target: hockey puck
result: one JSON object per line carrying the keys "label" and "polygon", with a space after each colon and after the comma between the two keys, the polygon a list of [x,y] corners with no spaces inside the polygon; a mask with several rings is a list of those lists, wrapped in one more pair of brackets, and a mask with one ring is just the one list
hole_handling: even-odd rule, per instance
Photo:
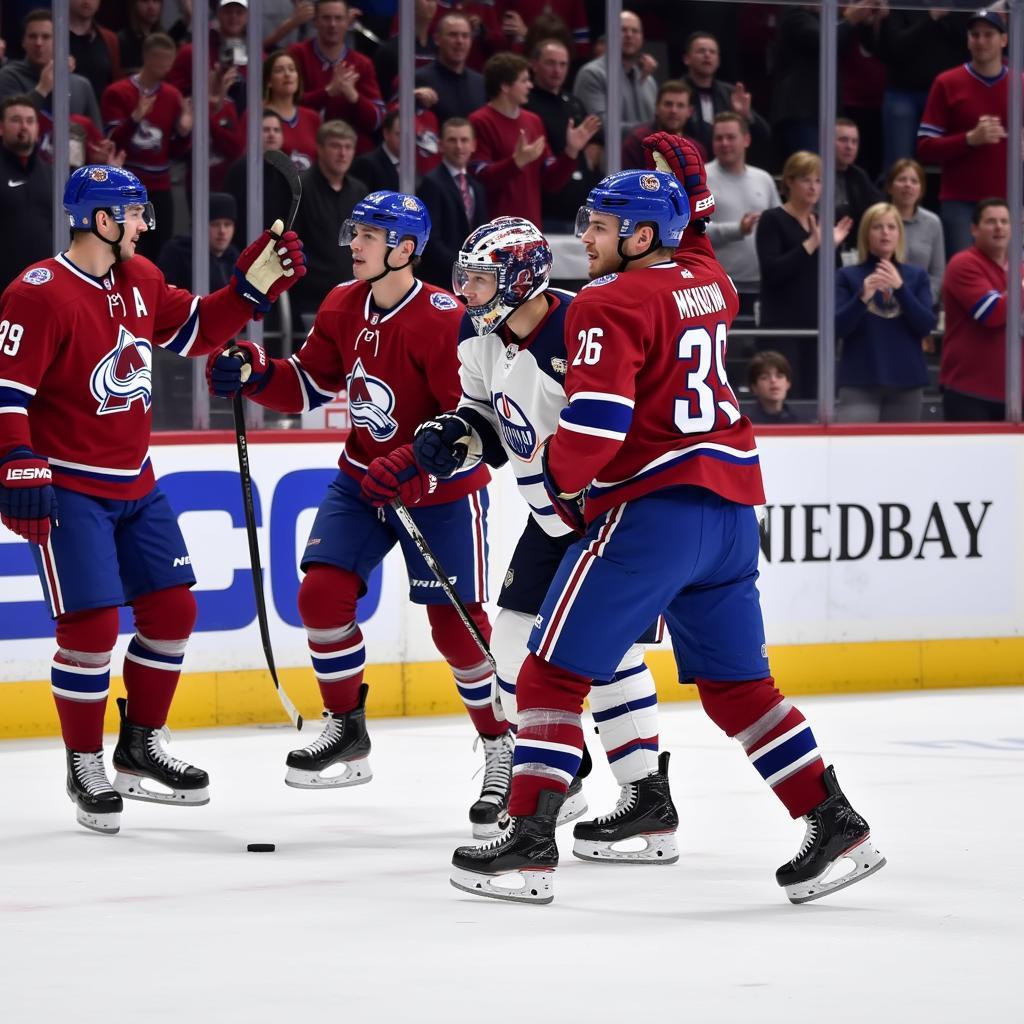
{"label": "hockey puck", "polygon": [[276,848],[275,844],[269,843],[251,843],[246,846],[247,852],[274,852]]}

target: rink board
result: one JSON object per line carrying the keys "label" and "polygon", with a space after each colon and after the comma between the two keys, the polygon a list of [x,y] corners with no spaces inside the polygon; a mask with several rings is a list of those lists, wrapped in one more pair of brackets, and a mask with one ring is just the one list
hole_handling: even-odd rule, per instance
{"label": "rink board", "polygon": [[[768,500],[760,580],[773,673],[789,694],[1024,684],[1024,571],[1020,525],[1024,520],[1024,434],[1006,427],[979,433],[944,430],[895,433],[809,428],[760,438]],[[277,721],[282,717],[263,660],[252,591],[234,444],[222,434],[161,436],[151,449],[155,470],[179,517],[196,572],[199,615],[170,724],[182,727]],[[283,683],[304,714],[316,715],[320,704],[297,611],[298,561],[317,506],[335,470],[341,431],[253,434],[251,461],[273,644]],[[378,716],[448,714],[460,708],[450,674],[433,649],[423,609],[408,605],[404,565],[393,553],[374,576],[360,607],[372,693],[370,713]],[[48,682],[53,630],[27,545],[0,529],[0,737],[50,735],[57,727]],[[496,591],[526,516],[506,469],[492,483],[489,521],[492,595]],[[679,685],[668,648],[649,654],[662,700],[691,699],[693,688]],[[130,619],[125,615],[113,665],[118,668],[130,635]]]}

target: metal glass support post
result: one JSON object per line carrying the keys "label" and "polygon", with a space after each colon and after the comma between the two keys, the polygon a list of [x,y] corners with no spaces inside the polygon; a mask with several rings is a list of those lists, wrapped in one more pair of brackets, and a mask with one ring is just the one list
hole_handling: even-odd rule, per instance
{"label": "metal glass support post", "polygon": [[[209,208],[208,167],[210,138],[208,103],[209,50],[209,5],[197,2],[193,6],[192,29],[192,97],[194,113],[191,154],[192,202],[192,294],[205,295],[209,287],[209,261],[208,220]],[[208,429],[210,421],[210,404],[205,379],[205,362],[200,359],[192,359],[192,426],[196,429]]]}
{"label": "metal glass support post", "polygon": [[835,187],[836,167],[834,122],[837,106],[837,56],[838,0],[821,0],[820,16],[819,87],[819,149],[821,160],[822,191],[818,215],[821,238],[818,254],[818,384],[819,418],[822,423],[832,423],[835,413],[835,248],[833,233],[835,218]]}
{"label": "metal glass support post", "polygon": [[52,238],[54,255],[67,248],[69,241],[69,221],[63,209],[63,193],[69,174],[70,163],[69,141],[70,114],[69,31],[69,0],[54,0],[52,8],[53,18],[53,42],[54,76],[51,103],[53,118],[52,137],[53,155]]}
{"label": "metal glass support post", "polygon": [[608,72],[607,77],[607,98],[604,128],[605,148],[605,173],[610,174],[621,170],[622,132],[622,54],[620,22],[623,5],[622,0],[606,0],[606,55]]}
{"label": "metal glass support post", "polygon": [[[415,0],[399,0],[399,94],[399,124],[400,128],[399,175],[400,191],[407,194],[415,194],[416,172],[415,120],[414,98],[415,56]],[[380,83],[383,90],[389,88],[390,83]]]}
{"label": "metal glass support post", "polygon": [[1009,0],[1009,70],[1007,199],[1009,207],[1011,228],[1008,265],[1006,377],[1006,421],[1020,424],[1022,417],[1021,370],[1022,351],[1021,336],[1021,292],[1022,216],[1024,212],[1024,174],[1022,170],[1022,110],[1021,77],[1024,66],[1024,3],[1020,0]]}

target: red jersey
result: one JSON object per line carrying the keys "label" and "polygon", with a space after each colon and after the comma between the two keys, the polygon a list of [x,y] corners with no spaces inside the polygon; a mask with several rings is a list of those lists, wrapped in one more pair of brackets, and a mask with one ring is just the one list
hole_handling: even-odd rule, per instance
{"label": "red jersey", "polygon": [[588,487],[584,512],[588,523],[609,508],[656,490],[681,485],[701,486],[739,504],[754,505],[765,502],[758,454],[750,421],[742,414],[725,372],[727,332],[739,307],[737,293],[706,237],[687,232],[673,262],[598,278],[583,288],[568,309],[565,332],[569,365],[564,386],[569,405],[563,410],[549,450],[552,475],[568,493]]}
{"label": "red jersey", "polygon": [[577,160],[563,153],[555,158],[546,142],[541,157],[521,168],[516,165],[513,155],[520,132],[525,132],[527,142],[546,136],[543,122],[536,114],[521,108],[514,119],[486,104],[469,114],[476,136],[473,172],[487,190],[489,215],[493,218],[509,215],[526,218],[536,225],[541,225],[541,191],[557,192],[569,181],[577,166]]}
{"label": "red jersey", "polygon": [[918,157],[922,162],[942,165],[939,199],[975,202],[985,197],[1006,195],[1007,141],[1003,139],[996,143],[971,147],[965,137],[983,115],[998,117],[1005,128],[1008,123],[1008,70],[1004,67],[1000,74],[990,79],[979,75],[969,62],[940,74],[932,84],[918,131]]}
{"label": "red jersey", "polygon": [[941,357],[939,382],[941,386],[970,396],[1001,403],[1006,398],[1005,333],[1007,306],[1007,270],[994,262],[974,245],[950,258],[943,280],[942,297],[947,319]]}
{"label": "red jersey", "polygon": [[227,172],[232,163],[245,152],[246,132],[245,121],[239,117],[235,103],[230,99],[225,99],[217,109],[210,109],[210,120],[209,183],[211,191],[222,191]]}
{"label": "red jersey", "polygon": [[[337,59],[331,60],[321,53],[315,38],[302,43],[293,44],[287,49],[300,71],[304,85],[303,104],[321,112],[324,120],[343,119],[357,131],[357,155],[374,147],[373,135],[382,125],[385,108],[372,61],[364,55],[346,47]],[[342,63],[352,67],[359,75],[356,85],[358,96],[355,103],[351,103],[341,94],[331,97],[326,90],[337,65]]]}
{"label": "red jersey", "polygon": [[281,118],[283,136],[282,150],[292,161],[300,172],[308,170],[316,160],[316,136],[322,122],[318,112],[305,106],[297,106],[295,115],[290,119]]}
{"label": "red jersey", "polygon": [[161,271],[141,255],[115,265],[101,280],[82,271],[63,254],[32,265],[0,296],[0,332],[4,336],[0,407],[0,454],[22,445],[49,460],[54,484],[82,493],[121,500],[139,499],[155,485],[148,452],[151,429],[152,349],[157,345],[183,356],[200,356],[217,349],[239,332],[252,315],[253,307],[230,286],[202,299],[167,284]]}
{"label": "red jersey", "polygon": [[[124,167],[137,175],[148,190],[165,191],[170,189],[170,159],[184,156],[190,148],[190,137],[178,138],[175,126],[182,110],[183,102],[181,91],[166,82],[161,82],[144,94],[136,75],[113,82],[104,90],[100,106],[107,134],[126,155]],[[153,106],[140,122],[135,122],[131,116],[143,95],[155,97]]]}
{"label": "red jersey", "polygon": [[[457,407],[461,396],[458,353],[459,330],[464,309],[450,293],[418,281],[401,301],[389,311],[375,306],[369,282],[349,281],[335,287],[322,302],[311,331],[299,352],[289,359],[273,359],[274,372],[267,386],[254,400],[283,412],[306,411],[332,400],[342,389],[347,391],[352,428],[339,459],[340,469],[359,480],[372,460],[412,441],[416,428],[425,421]],[[490,478],[485,466],[481,464],[438,483],[436,491],[419,502],[423,506],[452,501],[485,486]]]}

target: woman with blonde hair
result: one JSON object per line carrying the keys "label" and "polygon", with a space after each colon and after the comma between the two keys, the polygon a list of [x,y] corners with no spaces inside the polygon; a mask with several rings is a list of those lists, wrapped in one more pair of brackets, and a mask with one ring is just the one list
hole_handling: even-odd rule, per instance
{"label": "woman with blonde hair", "polygon": [[907,263],[924,268],[929,276],[933,302],[937,306],[941,297],[941,287],[946,261],[942,224],[938,214],[919,206],[926,189],[925,169],[916,160],[905,158],[894,162],[885,179],[885,191],[891,202],[898,210],[903,223]]}
{"label": "woman with blonde hair", "polygon": [[[821,194],[821,161],[817,155],[808,151],[797,151],[788,158],[783,169],[783,190],[787,197],[782,205],[763,212],[758,222],[755,239],[761,278],[759,325],[765,328],[816,329],[818,313],[817,253],[821,242],[821,227],[818,222],[816,206]],[[792,365],[794,373],[793,397],[814,398],[817,381],[817,342],[813,337],[794,339],[768,339],[763,347],[782,352]],[[845,216],[832,229],[837,250],[850,231],[852,220]]]}
{"label": "woman with blonde hair", "polygon": [[285,50],[278,50],[268,56],[263,63],[263,108],[277,114],[281,120],[283,135],[282,150],[289,156],[300,171],[310,169],[316,158],[316,135],[321,123],[321,118],[318,112],[302,105],[303,85],[301,72],[294,58]]}
{"label": "woman with blonde hair", "polygon": [[889,203],[877,203],[864,212],[858,231],[858,264],[840,269],[836,279],[836,329],[843,342],[837,372],[838,397],[837,419],[842,422],[903,422],[920,420],[924,386],[928,379],[921,339],[934,329],[936,322],[927,272],[906,262],[903,223],[899,210]]}

